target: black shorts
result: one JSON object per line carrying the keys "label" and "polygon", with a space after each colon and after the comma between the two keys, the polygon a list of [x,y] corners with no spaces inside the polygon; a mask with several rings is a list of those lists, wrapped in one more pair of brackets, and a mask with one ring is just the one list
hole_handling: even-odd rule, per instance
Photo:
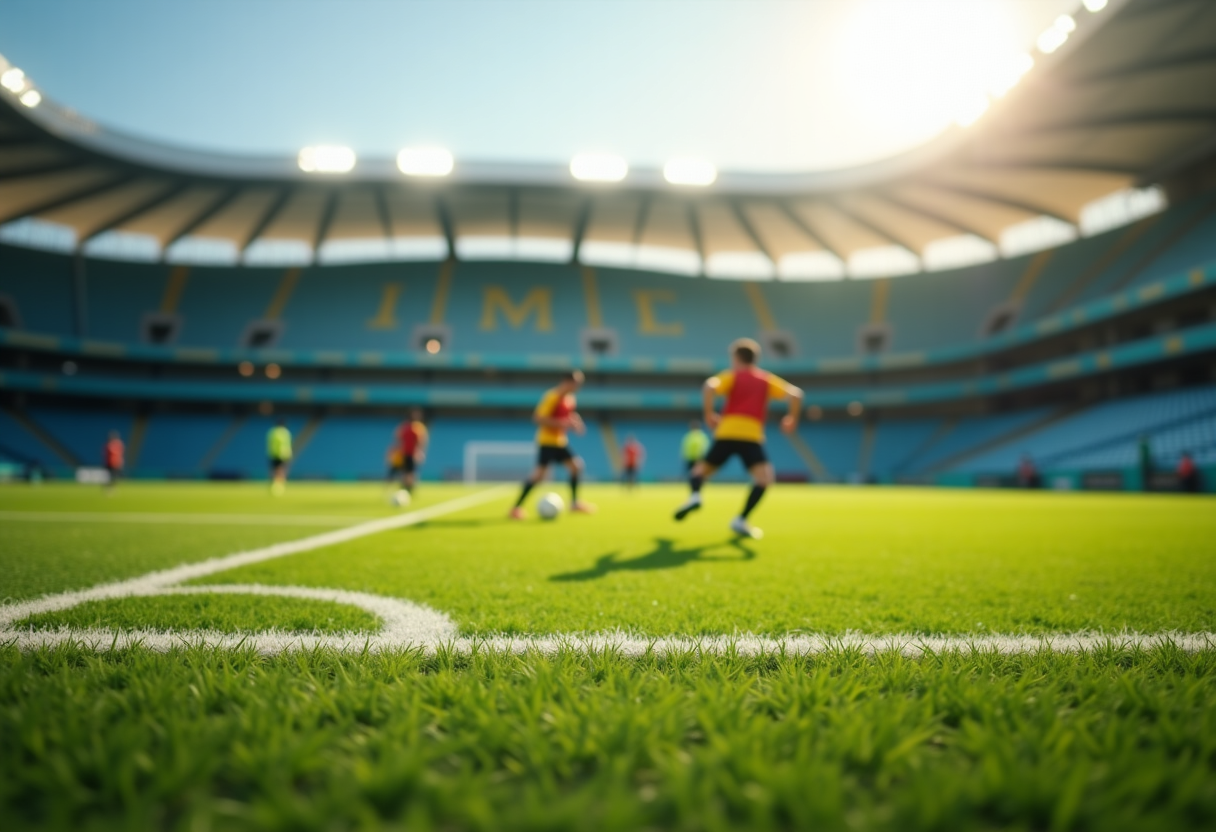
{"label": "black shorts", "polygon": [[272,471],[278,471],[286,465],[287,461],[281,458],[275,457],[269,457],[268,462],[269,466]]}
{"label": "black shorts", "polygon": [[414,473],[417,469],[417,464],[413,455],[404,455],[402,459],[402,463],[399,470],[403,473],[407,474]]}
{"label": "black shorts", "polygon": [[715,440],[708,451],[704,459],[706,463],[715,468],[719,468],[726,464],[732,456],[738,455],[746,469],[750,469],[756,465],[766,463],[768,459],[762,443],[739,440]]}
{"label": "black shorts", "polygon": [[537,463],[540,466],[546,466],[556,463],[564,463],[576,458],[567,446],[549,446],[541,445],[539,447]]}

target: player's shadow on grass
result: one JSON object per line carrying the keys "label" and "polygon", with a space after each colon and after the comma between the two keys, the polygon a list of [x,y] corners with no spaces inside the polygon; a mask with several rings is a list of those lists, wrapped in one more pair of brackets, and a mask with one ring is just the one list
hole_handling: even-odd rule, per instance
{"label": "player's shadow on grass", "polygon": [[473,519],[429,520],[414,524],[410,528],[414,529],[437,528],[472,528],[507,524],[513,522],[507,518],[481,518]]}
{"label": "player's shadow on grass", "polygon": [[[756,555],[741,539],[731,538],[724,542],[686,548],[676,548],[674,541],[657,537],[655,548],[642,556],[626,560],[617,560],[618,553],[614,552],[601,556],[591,568],[580,571],[556,574],[550,577],[550,581],[561,582],[584,581],[602,578],[613,572],[653,570],[679,568],[694,562],[715,562],[746,561],[754,559]],[[732,548],[736,553],[729,555],[714,555],[705,553],[722,548]]]}

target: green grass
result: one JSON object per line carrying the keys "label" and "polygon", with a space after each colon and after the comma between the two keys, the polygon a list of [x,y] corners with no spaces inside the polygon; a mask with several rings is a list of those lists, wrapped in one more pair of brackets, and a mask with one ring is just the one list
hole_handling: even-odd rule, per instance
{"label": "green grass", "polygon": [[373,632],[380,629],[381,623],[374,614],[351,606],[320,600],[278,597],[208,594],[202,595],[139,597],[89,602],[63,611],[35,615],[18,622],[17,626],[38,629],[52,629],[65,626],[76,629],[93,628],[167,630],[201,629],[227,633],[246,633],[273,630],[300,633],[342,633]]}
{"label": "green grass", "polygon": [[[138,648],[98,654],[75,645],[27,652],[0,645],[0,829],[13,829],[534,829],[1121,830],[1213,828],[1216,818],[1216,651],[1102,649],[1081,655],[952,653],[911,658],[840,651],[818,656],[540,654],[301,653],[261,657],[248,651],[183,648],[165,655]],[[774,489],[754,519],[769,532],[763,541],[740,544],[724,532],[743,489],[723,485],[707,491],[707,509],[680,525],[668,517],[683,490],[656,486],[628,496],[611,487],[588,488],[601,513],[551,522],[505,523],[508,497],[425,524],[206,577],[205,582],[292,584],[363,591],[421,601],[451,614],[464,633],[593,631],[623,628],[653,635],[752,632],[1048,633],[1083,629],[1216,631],[1216,513],[1211,500],[1159,497],[785,487]],[[322,527],[0,521],[0,597],[29,597],[319,533]],[[358,520],[391,514],[379,486],[298,486],[276,501],[259,486],[126,484],[115,498],[73,487],[0,488],[0,511],[265,513]],[[371,616],[351,607],[283,598],[206,595],[111,600],[39,617],[38,626],[365,631]],[[425,486],[417,506],[467,493],[458,486]]]}
{"label": "green grass", "polygon": [[[44,522],[0,520],[0,599],[21,599],[103,583],[324,532],[326,527],[168,524],[158,525],[55,521],[53,517]],[[96,488],[73,485],[0,486],[0,511],[81,512],[135,512],[299,515],[302,519],[319,515],[349,518],[349,524],[397,513],[386,504],[383,488],[375,485],[342,487],[307,484],[292,486],[283,498],[271,498],[260,484],[208,485],[164,483],[123,483],[111,499]],[[418,507],[455,497],[462,489],[440,486],[419,493]]]}
{"label": "green grass", "polygon": [[705,509],[682,525],[671,521],[670,512],[684,493],[676,487],[649,488],[630,496],[608,487],[589,490],[602,509],[593,517],[567,516],[554,523],[505,521],[507,499],[430,523],[205,578],[206,583],[231,581],[341,588],[407,597],[452,614],[465,633],[539,633],[627,629],[653,635],[750,632],[778,634],[788,632],[1042,633],[1087,630],[1216,630],[1216,513],[1210,500],[1128,495],[1040,494],[930,490],[874,490],[791,487],[774,489],[754,517],[767,533],[761,542],[737,543],[724,527],[744,495],[740,486],[710,488]]}
{"label": "green grass", "polygon": [[1204,829],[1216,822],[1216,655],[1157,650],[1079,655],[941,655],[915,659],[842,653],[809,659],[677,656],[627,659],[610,654],[539,656],[300,655],[263,658],[244,652],[186,650],[166,655],[135,651],[104,655],[64,648],[30,654],[0,651],[0,826],[6,829],[436,829],[634,829],[1079,830]]}

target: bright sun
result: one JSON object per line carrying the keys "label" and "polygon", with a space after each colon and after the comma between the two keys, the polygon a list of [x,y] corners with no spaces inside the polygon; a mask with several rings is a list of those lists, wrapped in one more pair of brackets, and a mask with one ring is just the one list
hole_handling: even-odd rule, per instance
{"label": "bright sun", "polygon": [[952,123],[969,124],[986,109],[988,96],[1004,92],[1029,67],[1025,44],[1019,44],[1005,4],[980,0],[861,0],[842,29],[836,63],[840,74],[838,81],[858,116],[873,127],[928,139]]}

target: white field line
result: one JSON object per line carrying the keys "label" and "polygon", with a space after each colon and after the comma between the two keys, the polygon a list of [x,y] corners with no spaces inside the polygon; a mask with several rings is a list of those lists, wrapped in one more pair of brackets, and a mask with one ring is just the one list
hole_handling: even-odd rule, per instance
{"label": "white field line", "polygon": [[[387,530],[405,527],[487,502],[511,488],[506,486],[473,494],[403,515],[380,519],[294,541],[149,574],[129,580],[0,606],[0,641],[26,650],[70,643],[100,651],[135,646],[162,651],[188,646],[253,649],[266,654],[322,648],[356,652],[419,649],[430,654],[439,650],[505,652],[615,651],[625,655],[688,653],[793,654],[812,655],[853,649],[868,653],[895,652],[911,656],[942,652],[1032,653],[1041,651],[1080,652],[1111,648],[1138,649],[1169,644],[1189,652],[1216,649],[1216,633],[1106,633],[1090,631],[1042,635],[990,634],[931,636],[912,634],[803,634],[775,637],[740,634],[732,636],[651,638],[627,632],[524,636],[459,637],[454,622],[444,613],[408,600],[334,589],[259,585],[179,586],[182,582],[238,567],[321,548]],[[248,634],[228,634],[211,631],[121,631],[102,629],[35,630],[16,624],[28,616],[67,609],[89,601],[119,598],[195,594],[234,594],[300,598],[352,605],[379,617],[383,629],[373,634],[304,634],[273,631]]]}
{"label": "white field line", "polygon": [[88,589],[61,593],[30,600],[0,605],[0,640],[5,638],[13,623],[31,615],[67,609],[89,601],[160,594],[164,590],[187,581],[228,570],[342,543],[380,532],[411,526],[496,499],[511,488],[503,486],[479,492],[401,515],[378,519],[296,540],[154,572],[123,581],[99,585]]}
{"label": "white field line", "polygon": [[[1074,653],[1108,649],[1144,649],[1170,644],[1187,652],[1216,649],[1216,633],[1113,633],[1083,632],[1039,635],[976,635],[930,636],[907,634],[881,634],[803,635],[780,638],[749,635],[694,638],[650,638],[614,633],[581,635],[516,637],[456,637],[440,635],[437,628],[425,632],[411,628],[407,635],[387,629],[377,634],[332,634],[312,635],[272,631],[249,634],[228,634],[211,631],[118,631],[102,629],[76,630],[64,628],[56,630],[11,630],[0,633],[0,638],[25,650],[69,644],[100,651],[137,646],[160,652],[186,647],[247,648],[266,654],[327,649],[348,652],[377,652],[416,649],[430,655],[438,651],[506,653],[615,652],[629,656],[699,653],[718,655],[734,652],[743,655],[820,655],[855,649],[867,654],[896,653],[913,657],[936,653],[985,653],[1018,654],[1045,652]],[[429,615],[447,617],[427,609]],[[353,599],[328,599],[353,603]],[[240,588],[251,592],[253,586]]]}
{"label": "white field line", "polygon": [[159,524],[170,525],[226,525],[275,526],[340,526],[364,519],[360,517],[328,515],[269,515],[226,513],[92,512],[27,511],[0,511],[0,522],[71,523]]}

